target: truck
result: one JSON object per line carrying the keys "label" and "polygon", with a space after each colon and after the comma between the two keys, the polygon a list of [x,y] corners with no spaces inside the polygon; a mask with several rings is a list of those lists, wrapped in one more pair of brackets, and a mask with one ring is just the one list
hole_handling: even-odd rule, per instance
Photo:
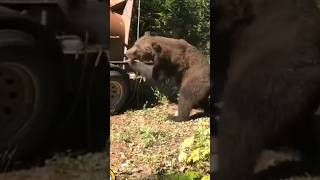
{"label": "truck", "polygon": [[[55,148],[81,147],[89,151],[95,151],[105,149],[107,140],[108,102],[108,61],[110,48],[109,39],[109,24],[108,2],[101,0],[0,0],[0,161],[23,159],[31,157],[41,152]],[[52,147],[52,144],[60,145]]]}
{"label": "truck", "polygon": [[[88,151],[94,151],[103,150],[108,144],[108,107],[110,107],[110,113],[116,113],[123,109],[128,102],[132,92],[131,81],[137,77],[124,62],[124,55],[128,45],[134,0],[112,0],[108,1],[100,0],[0,0],[0,161],[27,159],[51,150],[73,148],[83,148]],[[110,83],[110,91],[108,99],[108,83]]]}

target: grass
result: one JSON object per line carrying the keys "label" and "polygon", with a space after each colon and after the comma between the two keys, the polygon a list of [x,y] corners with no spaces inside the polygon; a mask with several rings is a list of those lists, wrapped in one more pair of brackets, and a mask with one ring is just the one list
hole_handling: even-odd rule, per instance
{"label": "grass", "polygon": [[159,134],[160,136],[160,131],[150,128],[146,127],[148,128],[143,127],[138,129],[142,142],[143,143],[145,148],[147,148],[153,146],[158,140]]}

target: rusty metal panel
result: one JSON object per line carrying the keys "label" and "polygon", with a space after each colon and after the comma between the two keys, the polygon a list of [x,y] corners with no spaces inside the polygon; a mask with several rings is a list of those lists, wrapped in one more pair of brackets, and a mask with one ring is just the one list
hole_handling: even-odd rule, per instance
{"label": "rusty metal panel", "polygon": [[124,6],[126,4],[126,0],[110,0],[110,8],[117,8],[114,6]]}
{"label": "rusty metal panel", "polygon": [[132,13],[133,5],[134,1],[132,0],[120,1],[122,0],[110,0],[110,33],[110,55],[111,61],[123,61],[124,54],[127,43],[128,45],[128,41],[130,34],[130,28],[132,17]]}

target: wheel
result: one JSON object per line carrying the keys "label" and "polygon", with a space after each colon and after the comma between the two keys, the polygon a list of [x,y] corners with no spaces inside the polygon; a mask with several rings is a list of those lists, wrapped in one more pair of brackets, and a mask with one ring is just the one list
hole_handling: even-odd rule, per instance
{"label": "wheel", "polygon": [[[0,30],[0,38],[5,36],[7,40],[0,39],[0,154],[5,154],[9,157],[0,156],[2,158],[10,158],[10,160],[25,158],[30,156],[48,136],[50,127],[56,118],[61,98],[61,73],[58,59],[51,59],[49,55],[45,54],[47,51],[42,48],[36,41],[32,42],[25,38],[31,36],[23,32],[14,30]],[[11,42],[10,36],[13,37]]]}
{"label": "wheel", "polygon": [[113,114],[121,110],[124,106],[125,105],[129,95],[129,85],[128,78],[123,74],[117,71],[111,71],[110,74],[110,113]]}

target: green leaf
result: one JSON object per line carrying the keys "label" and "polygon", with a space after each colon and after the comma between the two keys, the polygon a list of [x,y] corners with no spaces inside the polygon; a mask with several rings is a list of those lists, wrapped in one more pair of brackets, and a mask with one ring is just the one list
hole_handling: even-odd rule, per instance
{"label": "green leaf", "polygon": [[208,176],[203,176],[201,180],[210,180],[210,175]]}
{"label": "green leaf", "polygon": [[198,149],[193,150],[190,156],[187,161],[188,163],[192,163],[196,162],[200,160],[200,148],[196,148]]}

